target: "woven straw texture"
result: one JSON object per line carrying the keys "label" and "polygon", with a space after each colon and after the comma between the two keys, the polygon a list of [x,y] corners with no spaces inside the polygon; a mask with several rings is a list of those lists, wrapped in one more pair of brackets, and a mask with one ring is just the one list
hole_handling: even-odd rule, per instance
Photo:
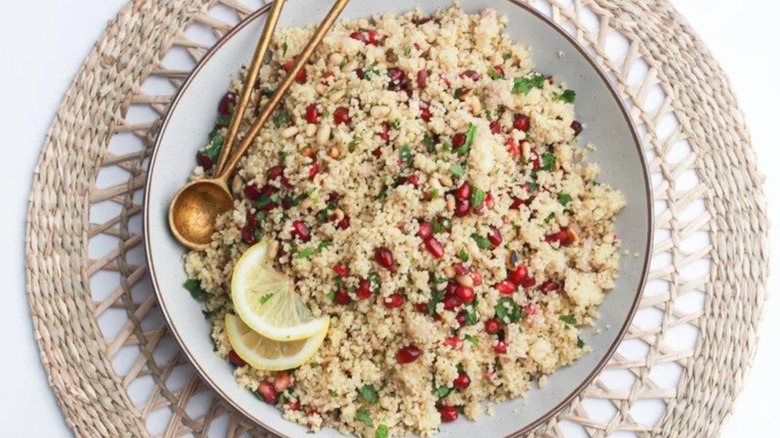
{"label": "woven straw texture", "polygon": [[[189,365],[164,324],[147,277],[141,237],[142,187],[157,125],[177,88],[216,39],[261,5],[261,0],[135,0],[125,7],[97,43],[67,93],[44,142],[30,197],[26,246],[29,301],[41,357],[68,424],[79,437],[267,435],[236,414],[208,388]],[[548,436],[604,436],[618,431],[637,436],[696,437],[715,436],[731,411],[753,357],[764,302],[768,263],[767,221],[762,186],[748,134],[727,79],[702,42],[666,0],[530,0],[531,5],[557,21],[593,54],[620,90],[639,129],[653,177],[656,233],[650,280],[630,331],[606,369],[574,403],[534,434]]]}

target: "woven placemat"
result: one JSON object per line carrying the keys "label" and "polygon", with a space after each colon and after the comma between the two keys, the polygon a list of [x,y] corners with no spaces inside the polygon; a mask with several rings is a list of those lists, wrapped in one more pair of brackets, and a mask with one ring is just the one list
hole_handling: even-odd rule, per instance
{"label": "woven placemat", "polygon": [[[68,424],[77,435],[89,437],[209,435],[214,436],[263,435],[210,390],[187,363],[160,316],[144,264],[140,221],[145,170],[157,124],[172,96],[205,51],[238,21],[261,5],[257,0],[135,0],[125,7],[97,43],[67,93],[44,144],[30,197],[27,225],[27,271],[30,306],[42,359]],[[748,134],[729,83],[703,43],[666,0],[549,0],[528,2],[570,31],[594,56],[617,84],[641,132],[654,182],[656,237],[650,281],[631,329],[608,366],[580,398],[535,434],[561,437],[578,428],[593,437],[621,431],[643,436],[700,437],[716,435],[741,389],[755,351],[758,327],[764,305],[768,263],[767,221],[762,186]]]}

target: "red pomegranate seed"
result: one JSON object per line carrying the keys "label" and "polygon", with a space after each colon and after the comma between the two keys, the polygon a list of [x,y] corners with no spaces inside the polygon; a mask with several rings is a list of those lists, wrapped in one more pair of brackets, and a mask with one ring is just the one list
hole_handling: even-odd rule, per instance
{"label": "red pomegranate seed", "polygon": [[415,174],[411,174],[413,175],[409,175],[406,180],[407,183],[410,184],[416,188],[419,184],[419,176]]}
{"label": "red pomegranate seed", "polygon": [[246,216],[246,224],[253,227],[257,226],[259,222],[256,214],[253,214],[249,211],[247,211]]}
{"label": "red pomegranate seed", "polygon": [[357,32],[352,32],[350,35],[351,38],[361,42],[366,43],[367,41],[366,36],[361,32],[359,32],[355,31]]}
{"label": "red pomegranate seed", "polygon": [[530,119],[528,116],[522,115],[516,115],[514,121],[514,128],[521,131],[528,131],[530,127]]}
{"label": "red pomegranate seed", "polygon": [[349,109],[345,107],[339,107],[334,111],[333,118],[334,121],[337,125],[342,124],[348,124],[352,121],[349,115]]}
{"label": "red pomegranate seed", "polygon": [[387,70],[387,74],[390,80],[390,85],[393,85],[397,86],[401,84],[405,77],[405,73],[401,69],[397,68],[391,68]]}
{"label": "red pomegranate seed", "polygon": [[520,284],[523,288],[530,288],[535,286],[536,284],[536,279],[533,277],[528,277],[524,279],[523,279]]}
{"label": "red pomegranate seed", "polygon": [[474,290],[470,287],[459,285],[456,290],[457,297],[461,299],[465,303],[471,303],[474,298]]}
{"label": "red pomegranate seed", "polygon": [[429,74],[427,70],[422,69],[417,72],[417,84],[420,89],[424,89],[427,88],[427,82],[428,74]]}
{"label": "red pomegranate seed", "polygon": [[471,203],[469,199],[464,200],[457,200],[456,202],[454,214],[457,217],[467,217],[471,208]]}
{"label": "red pomegranate seed", "polygon": [[269,180],[274,180],[281,177],[283,174],[284,170],[284,166],[282,165],[277,165],[268,169],[267,174],[268,181]]}
{"label": "red pomegranate seed", "polygon": [[502,78],[506,76],[505,73],[505,71],[501,65],[497,65],[492,68],[496,71],[495,72],[499,74]]}
{"label": "red pomegranate seed", "polygon": [[[305,83],[307,78],[306,68],[302,67],[300,71],[296,75],[295,80],[299,83]],[[283,69],[287,72],[291,71],[294,66],[294,62],[291,58],[290,60],[286,61],[283,67]]]}
{"label": "red pomegranate seed", "polygon": [[[379,136],[386,144],[390,142],[390,126],[388,122],[382,122],[381,126],[382,130],[382,132],[378,134]],[[379,148],[376,150],[380,150]]]}
{"label": "red pomegranate seed", "polygon": [[507,346],[505,342],[506,341],[500,340],[496,342],[496,343],[493,347],[494,352],[498,354],[505,354],[507,351]]}
{"label": "red pomegranate seed", "polygon": [[463,327],[465,326],[467,321],[467,317],[466,313],[462,312],[461,312],[456,315],[456,318],[455,318],[459,325],[459,327]]}
{"label": "red pomegranate seed", "polygon": [[485,331],[489,334],[493,334],[497,333],[500,329],[500,323],[497,319],[493,318],[488,320],[485,323]]}
{"label": "red pomegranate seed", "polygon": [[346,305],[350,303],[351,302],[351,298],[350,297],[345,289],[340,289],[335,292],[334,297],[334,302],[335,302],[340,305]]}
{"label": "red pomegranate seed", "polygon": [[527,267],[521,263],[515,270],[510,272],[508,279],[511,282],[516,285],[520,285],[527,276]]}
{"label": "red pomegranate seed", "polygon": [[229,91],[221,100],[218,109],[219,114],[223,116],[227,116],[231,111],[231,107],[235,105],[237,101],[237,95]]}
{"label": "red pomegranate seed", "polygon": [[452,136],[452,145],[453,149],[456,149],[461,147],[465,145],[467,138],[465,134],[463,133],[457,133]]}
{"label": "red pomegranate seed", "polygon": [[541,284],[540,289],[542,292],[546,294],[559,290],[560,286],[561,285],[557,282],[551,280],[547,280]]}
{"label": "red pomegranate seed", "polygon": [[211,158],[210,158],[201,152],[196,153],[196,160],[199,166],[200,165],[204,170],[204,171],[208,171],[212,169],[213,165]]}
{"label": "red pomegranate seed", "polygon": [[454,194],[455,198],[462,201],[470,199],[471,195],[471,187],[467,180],[462,185],[455,190]]}
{"label": "red pomegranate seed", "polygon": [[449,281],[446,286],[445,289],[445,295],[449,296],[454,295],[456,290],[459,285],[459,284],[453,281]]}
{"label": "red pomegranate seed", "polygon": [[453,386],[458,389],[464,390],[468,388],[469,387],[471,382],[469,377],[466,373],[460,372],[456,378],[453,382]]}
{"label": "red pomegranate seed", "polygon": [[428,312],[428,305],[425,303],[419,303],[415,305],[415,307],[418,312],[418,313],[427,314]]}
{"label": "red pomegranate seed", "polygon": [[513,294],[516,288],[515,284],[509,281],[503,281],[496,284],[495,287],[500,293],[505,295],[509,295]]}
{"label": "red pomegranate seed", "polygon": [[375,30],[369,30],[366,32],[367,36],[368,43],[375,46],[380,44],[381,40],[382,39],[380,33]]}
{"label": "red pomegranate seed", "polygon": [[265,401],[270,404],[275,404],[277,399],[278,394],[272,383],[265,381],[267,382],[262,382],[258,385],[257,390]]}
{"label": "red pomegranate seed", "polygon": [[295,401],[296,402],[289,402],[286,404],[289,409],[293,411],[297,411],[300,409],[300,405],[299,402]]}
{"label": "red pomegranate seed", "polygon": [[522,310],[524,316],[527,317],[532,317],[536,315],[538,310],[536,305],[532,303],[528,303],[530,304],[525,305]]}
{"label": "red pomegranate seed", "polygon": [[[469,274],[472,271],[461,262],[457,262],[453,264],[453,268],[456,272],[456,275],[460,276]],[[457,287],[458,283],[453,282],[448,283],[454,286],[452,287]]]}
{"label": "red pomegranate seed", "polygon": [[473,212],[478,216],[484,216],[485,212],[485,206],[484,202],[481,203],[473,207]]}
{"label": "red pomegranate seed", "polygon": [[432,254],[434,258],[438,259],[442,258],[444,254],[444,249],[439,241],[432,237],[424,241],[424,243],[426,248],[428,252]]}
{"label": "red pomegranate seed", "polygon": [[386,308],[391,309],[398,308],[402,306],[404,301],[404,296],[398,293],[393,293],[383,301]]}
{"label": "red pomegranate seed", "polygon": [[521,199],[512,197],[514,198],[512,198],[513,201],[509,208],[512,210],[516,210],[519,209],[520,206],[525,205],[525,201]]}
{"label": "red pomegranate seed", "polygon": [[571,123],[570,127],[574,130],[575,136],[575,137],[580,135],[583,130],[583,125],[579,122],[575,120]]}
{"label": "red pomegranate seed", "polygon": [[468,70],[462,73],[461,73],[460,77],[463,78],[465,77],[470,79],[475,82],[479,81],[480,80],[480,76],[476,71],[472,70]]}
{"label": "red pomegranate seed", "polygon": [[445,338],[443,342],[444,345],[456,350],[458,350],[462,349],[463,344],[463,340],[461,339],[457,336],[450,336],[446,338]]}
{"label": "red pomegranate seed", "polygon": [[454,310],[462,306],[464,301],[456,295],[447,295],[443,300],[444,308],[447,310]]}
{"label": "red pomegranate seed", "polygon": [[337,224],[340,229],[345,230],[349,228],[350,224],[350,220],[348,216],[345,216],[342,220],[337,223],[339,224]]}
{"label": "red pomegranate seed", "polygon": [[411,363],[418,359],[421,354],[420,349],[414,345],[410,345],[400,349],[395,356],[397,362],[401,364],[406,364]]}
{"label": "red pomegranate seed", "polygon": [[495,134],[499,134],[501,131],[501,125],[499,121],[492,121],[489,126],[490,126],[491,133]]}
{"label": "red pomegranate seed", "polygon": [[310,239],[310,231],[307,225],[303,221],[299,220],[295,220],[292,224],[293,230],[293,234],[298,237],[302,241],[307,243]]}
{"label": "red pomegranate seed", "polygon": [[241,229],[241,233],[242,239],[247,244],[251,245],[257,242],[257,239],[255,235],[255,226],[246,225]]}
{"label": "red pomegranate seed", "polygon": [[482,278],[481,274],[475,271],[471,273],[471,275],[474,286],[478,286],[482,284]]}
{"label": "red pomegranate seed", "polygon": [[283,371],[278,373],[274,377],[274,381],[273,385],[275,390],[280,393],[283,392],[289,388],[291,384],[291,378],[289,373]]}
{"label": "red pomegranate seed", "polygon": [[229,354],[228,355],[228,360],[233,366],[238,367],[244,366],[246,363],[234,350],[230,350]]}
{"label": "red pomegranate seed", "polygon": [[489,209],[493,209],[495,205],[495,200],[491,192],[487,192],[485,199],[485,206]]}
{"label": "red pomegranate seed", "polygon": [[506,140],[506,145],[507,151],[512,157],[516,157],[520,155],[520,149],[517,143],[514,139],[514,138],[511,137]]}
{"label": "red pomegranate seed", "polygon": [[318,123],[322,114],[318,107],[317,103],[312,103],[306,107],[305,114],[305,118],[308,123],[313,124]]}
{"label": "red pomegranate seed", "polygon": [[342,264],[335,264],[333,268],[334,272],[340,277],[345,277],[349,276],[349,269],[345,266]]}
{"label": "red pomegranate seed", "polygon": [[431,112],[429,104],[426,102],[421,102],[420,107],[420,118],[426,122],[430,121],[432,117],[432,112]]}
{"label": "red pomegranate seed", "polygon": [[393,256],[390,250],[385,247],[380,247],[375,250],[374,256],[376,261],[379,265],[392,272],[395,270],[394,265],[394,261]]}
{"label": "red pomegranate seed", "polygon": [[502,236],[500,230],[495,227],[491,226],[490,228],[490,232],[488,233],[487,237],[490,243],[495,247],[497,247],[501,245],[502,241]]}
{"label": "red pomegranate seed", "polygon": [[355,72],[356,76],[361,80],[363,80],[365,77],[365,71],[362,69],[356,69]]}
{"label": "red pomegranate seed", "polygon": [[258,200],[263,194],[259,188],[255,185],[248,185],[244,187],[244,195],[247,199],[252,200]]}
{"label": "red pomegranate seed", "polygon": [[432,225],[428,222],[422,221],[419,225],[418,233],[417,234],[421,239],[426,240],[430,238],[433,234],[432,229]]}
{"label": "red pomegranate seed", "polygon": [[356,293],[357,297],[361,299],[366,299],[372,297],[371,285],[370,281],[366,279],[362,279],[359,283]]}
{"label": "red pomegranate seed", "polygon": [[313,180],[315,176],[319,173],[320,168],[319,163],[315,161],[310,165],[309,169],[308,176],[310,180]]}
{"label": "red pomegranate seed", "polygon": [[438,408],[440,414],[440,418],[442,422],[453,422],[457,420],[459,415],[457,409],[453,406],[442,406]]}

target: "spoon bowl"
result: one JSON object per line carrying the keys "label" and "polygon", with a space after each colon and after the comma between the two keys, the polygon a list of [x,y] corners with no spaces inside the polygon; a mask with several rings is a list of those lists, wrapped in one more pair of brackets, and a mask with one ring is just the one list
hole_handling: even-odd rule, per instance
{"label": "spoon bowl", "polygon": [[221,179],[204,179],[188,183],[177,192],[172,201],[169,211],[169,225],[176,238],[186,247],[195,250],[203,250],[209,245],[212,235],[216,229],[216,221],[217,217],[233,208],[233,201],[232,196],[225,182]]}

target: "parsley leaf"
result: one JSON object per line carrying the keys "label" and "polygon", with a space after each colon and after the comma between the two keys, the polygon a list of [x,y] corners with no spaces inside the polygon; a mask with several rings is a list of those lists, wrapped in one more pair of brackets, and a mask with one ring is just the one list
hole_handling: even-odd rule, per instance
{"label": "parsley leaf", "polygon": [[403,145],[399,148],[398,153],[399,157],[406,167],[408,167],[411,165],[412,155],[410,147],[407,145]]}
{"label": "parsley leaf", "polygon": [[568,194],[564,193],[559,193],[557,196],[559,203],[565,207],[572,201],[572,197]]}
{"label": "parsley leaf", "polygon": [[579,348],[583,348],[586,344],[579,336],[577,339],[577,347]]}
{"label": "parsley leaf", "polygon": [[331,245],[333,243],[330,241],[324,240],[317,246],[316,250],[319,254],[320,253],[325,249]]}
{"label": "parsley leaf", "polygon": [[285,110],[281,110],[276,113],[273,117],[273,122],[274,122],[276,126],[280,126],[291,123],[290,122],[290,115]]}
{"label": "parsley leaf", "polygon": [[488,249],[492,247],[492,246],[488,239],[476,233],[473,233],[470,237],[476,242],[477,246],[481,249]]}
{"label": "parsley leaf", "polygon": [[577,321],[576,322],[576,317],[572,314],[568,314],[566,315],[562,315],[559,319],[569,325],[576,325]]}
{"label": "parsley leaf", "polygon": [[532,89],[537,88],[542,89],[547,79],[542,75],[538,73],[534,72],[528,76],[514,79],[514,84],[512,92],[515,94],[519,94],[528,95]]}
{"label": "parsley leaf", "polygon": [[385,424],[381,424],[376,430],[375,434],[375,438],[387,438],[389,434],[389,432],[388,428]]}
{"label": "parsley leaf", "polygon": [[287,42],[285,42],[282,44],[283,56],[286,56],[288,50],[288,46]]}
{"label": "parsley leaf", "polygon": [[411,46],[407,46],[404,48],[404,52],[403,52],[405,56],[409,56],[411,54],[412,48]]}
{"label": "parsley leaf", "polygon": [[459,253],[458,252],[458,257],[461,261],[466,262],[468,262],[470,257],[468,252],[464,249],[461,249]]}
{"label": "parsley leaf", "polygon": [[199,281],[195,279],[189,279],[183,284],[184,288],[188,290],[193,298],[197,301],[201,302],[209,300],[213,298],[213,294],[203,290]]}
{"label": "parsley leaf", "polygon": [[225,140],[225,136],[219,131],[215,131],[211,139],[209,146],[202,150],[202,154],[208,157],[213,161],[217,160]]}
{"label": "parsley leaf", "polygon": [[520,309],[511,297],[504,297],[499,300],[495,307],[495,312],[499,319],[503,321],[506,319],[510,322],[514,323],[520,320],[522,313]]}
{"label": "parsley leaf", "polygon": [[574,103],[574,102],[576,98],[576,92],[572,90],[567,89],[560,94],[555,97],[556,100],[565,102],[566,103]]}
{"label": "parsley leaf", "polygon": [[362,137],[356,135],[350,142],[348,145],[348,148],[349,152],[354,152],[358,144],[359,144],[363,141]]}
{"label": "parsley leaf", "polygon": [[438,398],[443,398],[447,396],[452,390],[453,388],[445,385],[438,388],[437,388],[433,391],[433,395]]}
{"label": "parsley leaf", "polygon": [[[428,303],[427,312],[430,315],[434,313],[437,304],[443,300],[444,296],[444,291],[434,290],[431,299]],[[446,278],[445,281],[446,283]],[[438,280],[437,283],[438,285]]]}
{"label": "parsley leaf", "polygon": [[362,407],[357,411],[356,416],[356,418],[367,426],[370,427],[374,427],[373,421],[368,410],[366,408]]}
{"label": "parsley leaf", "polygon": [[541,169],[544,170],[549,171],[554,169],[556,160],[554,154],[553,154],[549,152],[544,152],[541,157],[542,161]]}
{"label": "parsley leaf", "polygon": [[271,293],[270,293],[263,295],[260,299],[260,303],[263,304],[264,304],[275,294]]}
{"label": "parsley leaf", "polygon": [[461,166],[457,164],[454,164],[449,167],[450,172],[458,178],[462,178],[465,174],[465,169]]}
{"label": "parsley leaf", "polygon": [[378,404],[378,395],[375,389],[370,385],[364,385],[358,389],[361,396],[369,403],[374,404]]}
{"label": "parsley leaf", "polygon": [[317,249],[313,247],[309,247],[298,253],[295,257],[297,259],[302,259],[310,257],[316,250]]}
{"label": "parsley leaf", "polygon": [[436,151],[434,142],[432,137],[427,133],[425,135],[424,133],[423,143],[426,147],[426,150],[430,153],[435,153]]}
{"label": "parsley leaf", "polygon": [[331,389],[329,389],[328,392],[329,396],[334,398],[338,396],[337,392]]}
{"label": "parsley leaf", "polygon": [[473,345],[475,346],[479,344],[479,340],[475,337],[467,334],[467,335],[464,336],[464,339],[469,342]]}
{"label": "parsley leaf", "polygon": [[482,202],[484,202],[486,197],[486,193],[482,190],[476,186],[472,186],[472,200],[471,206],[475,207],[479,206]]}
{"label": "parsley leaf", "polygon": [[400,120],[394,120],[389,122],[389,126],[393,129],[397,129],[399,128],[401,123]]}
{"label": "parsley leaf", "polygon": [[468,152],[475,139],[477,131],[477,126],[472,123],[469,123],[469,126],[466,132],[466,141],[463,145],[453,151],[456,153],[461,155]]}

